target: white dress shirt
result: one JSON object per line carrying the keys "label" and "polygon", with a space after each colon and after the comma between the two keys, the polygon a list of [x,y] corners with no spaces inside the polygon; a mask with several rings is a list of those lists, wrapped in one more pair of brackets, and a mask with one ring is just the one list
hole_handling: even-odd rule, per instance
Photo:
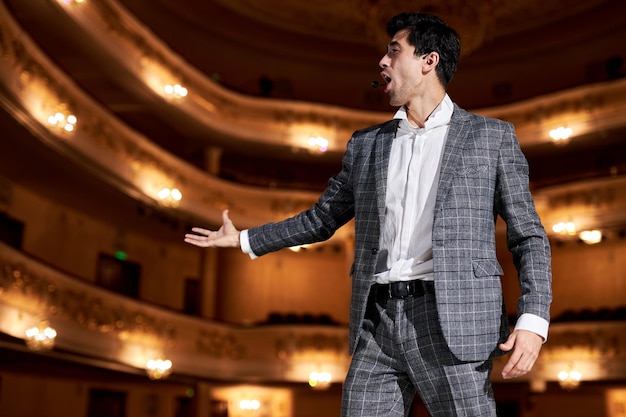
{"label": "white dress shirt", "polygon": [[438,188],[438,181],[443,150],[453,110],[453,103],[447,94],[426,121],[423,128],[412,126],[409,122],[404,108],[399,109],[393,118],[401,120],[390,150],[386,197],[385,218],[380,241],[380,253],[376,273],[376,282],[383,284],[396,281],[419,279],[433,280],[432,234],[435,200]]}

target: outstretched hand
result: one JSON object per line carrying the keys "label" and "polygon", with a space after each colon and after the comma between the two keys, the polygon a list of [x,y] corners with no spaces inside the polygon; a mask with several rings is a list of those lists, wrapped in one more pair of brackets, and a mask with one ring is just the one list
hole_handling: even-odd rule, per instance
{"label": "outstretched hand", "polygon": [[228,210],[224,210],[222,216],[223,224],[217,231],[213,231],[198,227],[195,227],[191,229],[193,233],[185,234],[184,241],[191,244],[201,247],[240,247],[239,238],[240,232],[234,226],[228,215]]}
{"label": "outstretched hand", "polygon": [[532,368],[540,352],[543,342],[543,338],[537,334],[524,330],[515,330],[509,337],[506,342],[499,345],[500,349],[504,351],[513,351],[502,371],[502,375],[504,379],[516,378],[529,372]]}

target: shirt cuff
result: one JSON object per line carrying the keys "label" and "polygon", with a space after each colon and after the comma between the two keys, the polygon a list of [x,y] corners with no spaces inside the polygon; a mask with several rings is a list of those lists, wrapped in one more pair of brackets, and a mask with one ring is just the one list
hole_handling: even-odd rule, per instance
{"label": "shirt cuff", "polygon": [[547,342],[549,324],[546,320],[538,316],[528,313],[524,313],[519,317],[515,326],[515,330],[526,330],[537,334],[543,338],[545,344],[546,340]]}
{"label": "shirt cuff", "polygon": [[240,231],[240,235],[239,237],[240,241],[240,245],[242,252],[249,255],[251,259],[256,259],[258,256],[251,250],[248,234],[248,229],[247,229]]}

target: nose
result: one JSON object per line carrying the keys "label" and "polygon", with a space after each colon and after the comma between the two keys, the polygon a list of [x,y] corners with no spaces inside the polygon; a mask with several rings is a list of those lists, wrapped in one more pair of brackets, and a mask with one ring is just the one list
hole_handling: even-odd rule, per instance
{"label": "nose", "polygon": [[389,58],[387,54],[386,54],[380,59],[379,63],[379,67],[383,69],[384,69],[388,66],[388,62]]}

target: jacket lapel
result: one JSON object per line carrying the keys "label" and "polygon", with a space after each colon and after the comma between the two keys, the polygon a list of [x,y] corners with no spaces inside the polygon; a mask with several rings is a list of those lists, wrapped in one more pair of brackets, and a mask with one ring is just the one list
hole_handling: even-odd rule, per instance
{"label": "jacket lapel", "polygon": [[385,124],[379,131],[375,140],[376,182],[376,196],[380,226],[382,227],[384,221],[386,193],[390,153],[392,142],[395,136],[400,120],[395,119]]}
{"label": "jacket lapel", "polygon": [[455,104],[443,153],[439,179],[438,188],[435,206],[435,215],[440,208],[450,188],[451,181],[458,169],[458,162],[462,153],[463,145],[469,133],[469,120],[468,113],[461,109]]}

